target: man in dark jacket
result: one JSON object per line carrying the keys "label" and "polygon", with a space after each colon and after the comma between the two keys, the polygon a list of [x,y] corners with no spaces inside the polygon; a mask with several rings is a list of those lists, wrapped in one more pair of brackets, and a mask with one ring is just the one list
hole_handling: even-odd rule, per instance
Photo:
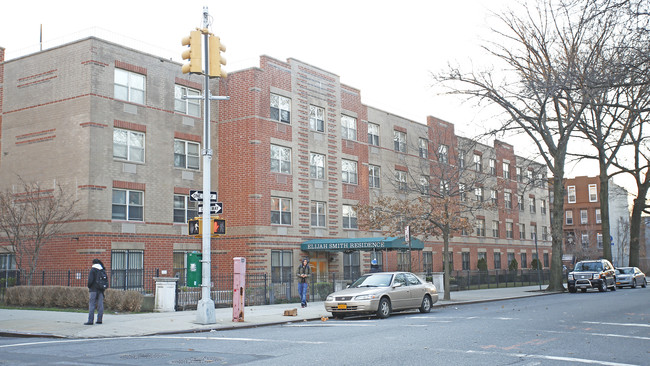
{"label": "man in dark jacket", "polygon": [[297,271],[298,283],[298,290],[301,300],[301,304],[303,308],[307,306],[308,278],[311,274],[311,269],[308,263],[308,259],[304,258],[302,262]]}
{"label": "man in dark jacket", "polygon": [[103,304],[104,296],[104,290],[99,288],[97,282],[100,275],[100,271],[105,269],[103,263],[98,259],[93,259],[91,268],[88,279],[89,297],[89,310],[88,321],[83,325],[93,325],[95,308],[97,308],[97,324],[102,324],[104,308]]}

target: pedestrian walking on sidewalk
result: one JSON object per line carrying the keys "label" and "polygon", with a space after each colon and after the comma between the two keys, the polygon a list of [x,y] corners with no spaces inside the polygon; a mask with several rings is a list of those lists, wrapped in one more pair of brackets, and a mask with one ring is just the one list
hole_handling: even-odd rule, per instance
{"label": "pedestrian walking on sidewalk", "polygon": [[298,289],[300,296],[301,300],[301,304],[303,308],[307,306],[308,279],[311,274],[311,270],[308,259],[304,258],[301,264],[298,268],[297,272],[298,282]]}
{"label": "pedestrian walking on sidewalk", "polygon": [[83,325],[93,325],[95,308],[97,308],[97,319],[96,324],[102,324],[103,320],[104,304],[103,305],[104,297],[104,291],[108,284],[105,268],[100,259],[93,259],[91,269],[88,277],[89,299],[89,308],[88,321]]}

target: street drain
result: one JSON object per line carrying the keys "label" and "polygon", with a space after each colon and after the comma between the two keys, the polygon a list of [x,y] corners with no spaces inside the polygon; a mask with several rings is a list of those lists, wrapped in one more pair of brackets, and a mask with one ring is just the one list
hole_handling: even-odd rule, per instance
{"label": "street drain", "polygon": [[169,354],[159,353],[136,353],[134,354],[124,354],[120,355],[120,359],[152,359],[165,358],[170,356]]}
{"label": "street drain", "polygon": [[210,357],[205,356],[201,357],[192,357],[185,359],[175,360],[170,363],[179,364],[205,364],[219,362],[223,362],[224,360],[223,358],[215,357]]}

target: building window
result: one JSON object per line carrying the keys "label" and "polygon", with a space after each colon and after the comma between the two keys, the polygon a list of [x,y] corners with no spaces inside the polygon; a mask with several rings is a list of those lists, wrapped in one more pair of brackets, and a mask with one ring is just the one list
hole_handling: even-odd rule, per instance
{"label": "building window", "polygon": [[510,263],[512,263],[513,260],[515,260],[515,254],[510,252],[508,253],[507,254],[507,260],[508,262],[507,263],[509,267]]}
{"label": "building window", "polygon": [[200,168],[200,159],[199,155],[200,149],[200,145],[194,142],[179,140],[174,140],[174,166],[178,168],[190,169],[197,170]]}
{"label": "building window", "polygon": [[588,212],[586,209],[582,209],[581,211],[580,209],[580,218],[581,224],[588,224]]}
{"label": "building window", "polygon": [[597,192],[597,185],[595,184],[591,184],[588,186],[589,198],[589,202],[597,202],[598,199],[596,198],[598,197]]}
{"label": "building window", "polygon": [[524,198],[523,194],[518,196],[518,205],[519,211],[523,212],[524,210]]}
{"label": "building window", "polygon": [[534,184],[534,180],[533,171],[529,169],[528,171],[527,169],[527,177],[528,183]]}
{"label": "building window", "polygon": [[514,238],[513,223],[511,222],[506,222],[506,238],[511,239],[513,239]]}
{"label": "building window", "polygon": [[369,165],[369,187],[372,188],[380,188],[380,167],[378,166],[373,165]]}
{"label": "building window", "polygon": [[400,131],[394,130],[394,147],[395,151],[406,153],[406,133]]}
{"label": "building window", "polygon": [[324,132],[324,109],[316,106],[310,105],[309,115],[309,119],[310,129],[314,131],[320,132]]}
{"label": "building window", "polygon": [[440,145],[439,148],[438,152],[439,154],[439,162],[442,163],[447,164],[449,159],[448,158],[448,150],[449,150],[448,146],[444,145]]}
{"label": "building window", "polygon": [[470,253],[468,252],[462,252],[462,270],[470,270]]}
{"label": "building window", "polygon": [[315,179],[325,179],[324,173],[325,169],[325,155],[320,154],[316,153],[310,153],[310,178]]}
{"label": "building window", "polygon": [[358,162],[349,160],[342,159],[342,182],[349,184],[358,184],[357,163]]}
{"label": "building window", "polygon": [[449,182],[445,180],[441,180],[440,183],[440,195],[444,197],[448,197],[450,194],[450,186]]}
{"label": "building window", "polygon": [[311,204],[311,227],[326,227],[326,222],[325,220],[326,216],[326,202],[321,202],[313,201]]}
{"label": "building window", "polygon": [[492,228],[492,236],[498,238],[499,236],[499,221],[493,221]]}
{"label": "building window", "polygon": [[349,281],[353,281],[357,279],[360,275],[360,251],[354,251],[352,252],[345,252],[343,258],[344,276],[344,280]]}
{"label": "building window", "polygon": [[530,197],[530,201],[529,205],[530,213],[536,213],[536,201],[534,197]]}
{"label": "building window", "polygon": [[477,202],[483,202],[484,199],[483,194],[483,188],[481,187],[476,187],[475,190],[475,198]]}
{"label": "building window", "polygon": [[433,272],[433,253],[431,252],[423,252],[423,261],[422,259],[423,266],[422,270],[426,273],[429,274]]}
{"label": "building window", "polygon": [[543,253],[543,257],[544,267],[547,268],[549,267],[550,263],[549,258],[549,254],[547,253]]}
{"label": "building window", "polygon": [[[450,250],[448,253],[448,266],[450,271],[453,271],[454,269],[453,255],[453,251]],[[444,251],[442,256],[441,256],[443,260],[442,265],[443,263],[443,272],[444,270]]]}
{"label": "building window", "polygon": [[544,184],[546,180],[545,179],[543,174],[541,173],[540,172],[537,176],[537,186],[540,188],[544,188]]}
{"label": "building window", "polygon": [[501,269],[501,253],[499,252],[495,252],[493,253],[494,259],[494,269]]}
{"label": "building window", "polygon": [[542,240],[546,241],[547,239],[548,241],[548,228],[547,226],[543,226],[542,229]]}
{"label": "building window", "polygon": [[463,202],[467,201],[466,185],[462,183],[459,183],[459,198],[461,202]]}
{"label": "building window", "polygon": [[408,271],[410,270],[411,258],[411,253],[407,251],[401,251],[397,253],[397,270],[400,271]]}
{"label": "building window", "polygon": [[512,209],[512,194],[509,192],[504,192],[504,203],[506,208],[508,209]]}
{"label": "building window", "polygon": [[273,283],[287,283],[291,282],[292,278],[292,266],[293,262],[292,257],[292,251],[285,250],[287,251],[273,250],[275,251],[271,251],[271,277]]}
{"label": "building window", "polygon": [[356,118],[351,117],[343,115],[341,116],[342,132],[342,138],[348,140],[356,141],[357,135],[357,123]]}
{"label": "building window", "polygon": [[477,236],[482,237],[484,237],[486,233],[485,232],[485,220],[483,219],[477,219],[476,222],[476,230]]}
{"label": "building window", "polygon": [[603,248],[603,238],[602,233],[597,233],[596,235],[598,248],[601,249]]}
{"label": "building window", "polygon": [[284,147],[276,145],[271,145],[271,172],[290,174],[291,172],[291,149],[287,147]]}
{"label": "building window", "polygon": [[379,125],[372,123],[368,123],[368,141],[369,145],[375,146],[379,146]]}
{"label": "building window", "polygon": [[503,171],[503,175],[504,179],[510,179],[510,164],[505,162],[502,165]]}
{"label": "building window", "polygon": [[546,213],[547,208],[546,207],[546,200],[540,200],[540,211],[542,215],[545,215]]}
{"label": "building window", "polygon": [[482,159],[481,155],[477,154],[474,154],[473,157],[474,165],[475,169],[477,172],[481,172],[482,170]]}
{"label": "building window", "polygon": [[521,262],[520,264],[520,268],[527,268],[527,253],[520,253]]}
{"label": "building window", "polygon": [[530,239],[533,240],[535,240],[537,236],[537,226],[535,225],[531,225]]}
{"label": "building window", "polygon": [[144,192],[140,191],[113,189],[112,194],[112,220],[143,221],[143,198]]}
{"label": "building window", "polygon": [[568,185],[567,190],[568,203],[576,203],[576,191],[575,186],[569,186]]}
{"label": "building window", "polygon": [[15,270],[16,268],[15,254],[0,254],[0,270]]}
{"label": "building window", "polygon": [[174,195],[174,199],[173,220],[174,223],[187,223],[189,219],[197,217],[198,213],[197,208],[197,202],[191,201],[189,200],[189,196],[179,195]]}
{"label": "building window", "polygon": [[523,182],[522,168],[520,167],[516,167],[516,180],[521,183]]}
{"label": "building window", "polygon": [[286,123],[291,123],[291,99],[275,94],[270,94],[270,119],[274,121]]}
{"label": "building window", "polygon": [[598,207],[596,210],[595,208],[595,220],[597,224],[600,224],[602,222],[601,217],[601,211]]}
{"label": "building window", "polygon": [[420,184],[421,194],[425,195],[429,195],[430,193],[430,187],[429,180],[430,180],[428,176],[421,176],[420,179]]}
{"label": "building window", "polygon": [[111,250],[111,264],[110,281],[112,289],[133,290],[143,290],[144,270],[143,251],[139,250]]}
{"label": "building window", "polygon": [[428,142],[427,140],[423,138],[419,138],[418,142],[419,152],[419,157],[422,158],[428,158]]}
{"label": "building window", "polygon": [[490,192],[490,198],[491,202],[493,205],[497,205],[498,202],[497,191],[492,189]]}
{"label": "building window", "polygon": [[195,117],[200,117],[201,115],[200,100],[198,99],[182,98],[189,96],[200,96],[200,91],[198,90],[179,85],[175,85],[175,111],[181,113],[189,115]]}
{"label": "building window", "polygon": [[589,247],[589,235],[587,234],[582,234],[581,237],[582,248],[586,248],[585,249]]}
{"label": "building window", "polygon": [[521,224],[520,222],[519,227],[519,239],[523,240],[526,239],[526,228],[525,224]]}
{"label": "building window", "polygon": [[465,168],[465,151],[460,150],[458,153],[458,164],[461,169]]}
{"label": "building window", "polygon": [[573,217],[572,213],[574,213],[570,210],[568,210],[565,212],[566,220],[566,225],[573,225]]}
{"label": "building window", "polygon": [[406,191],[408,189],[407,180],[407,173],[402,171],[396,171],[395,173],[395,177],[397,185],[398,190],[402,191]]}
{"label": "building window", "polygon": [[145,135],[144,133],[120,129],[115,128],[113,132],[113,157],[117,159],[122,159],[133,162],[143,163],[145,156]]}
{"label": "building window", "polygon": [[343,227],[345,229],[358,229],[357,220],[357,216],[356,207],[349,205],[342,205]]}
{"label": "building window", "polygon": [[144,104],[145,98],[145,92],[146,78],[144,75],[116,68],[114,75],[114,97],[117,99],[140,104]]}
{"label": "building window", "polygon": [[278,225],[291,225],[292,221],[292,200],[287,198],[271,197],[271,224]]}
{"label": "building window", "polygon": [[489,159],[489,170],[491,175],[496,175],[496,160],[494,159]]}

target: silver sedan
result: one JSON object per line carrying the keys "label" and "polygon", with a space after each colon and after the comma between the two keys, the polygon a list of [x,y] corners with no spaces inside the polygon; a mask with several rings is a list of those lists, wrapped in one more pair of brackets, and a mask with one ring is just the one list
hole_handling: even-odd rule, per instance
{"label": "silver sedan", "polygon": [[616,269],[616,286],[620,288],[626,286],[630,286],[631,288],[635,288],[639,285],[644,288],[647,286],[647,283],[645,275],[639,268],[635,267],[620,267]]}
{"label": "silver sedan", "polygon": [[375,314],[381,318],[387,318],[393,310],[419,309],[422,313],[428,313],[432,305],[438,301],[438,294],[435,286],[424,281],[412,273],[408,272],[381,272],[367,274],[362,276],[347,288],[328,295],[324,304],[326,311],[331,312],[335,318],[342,318],[347,315],[358,314]]}

